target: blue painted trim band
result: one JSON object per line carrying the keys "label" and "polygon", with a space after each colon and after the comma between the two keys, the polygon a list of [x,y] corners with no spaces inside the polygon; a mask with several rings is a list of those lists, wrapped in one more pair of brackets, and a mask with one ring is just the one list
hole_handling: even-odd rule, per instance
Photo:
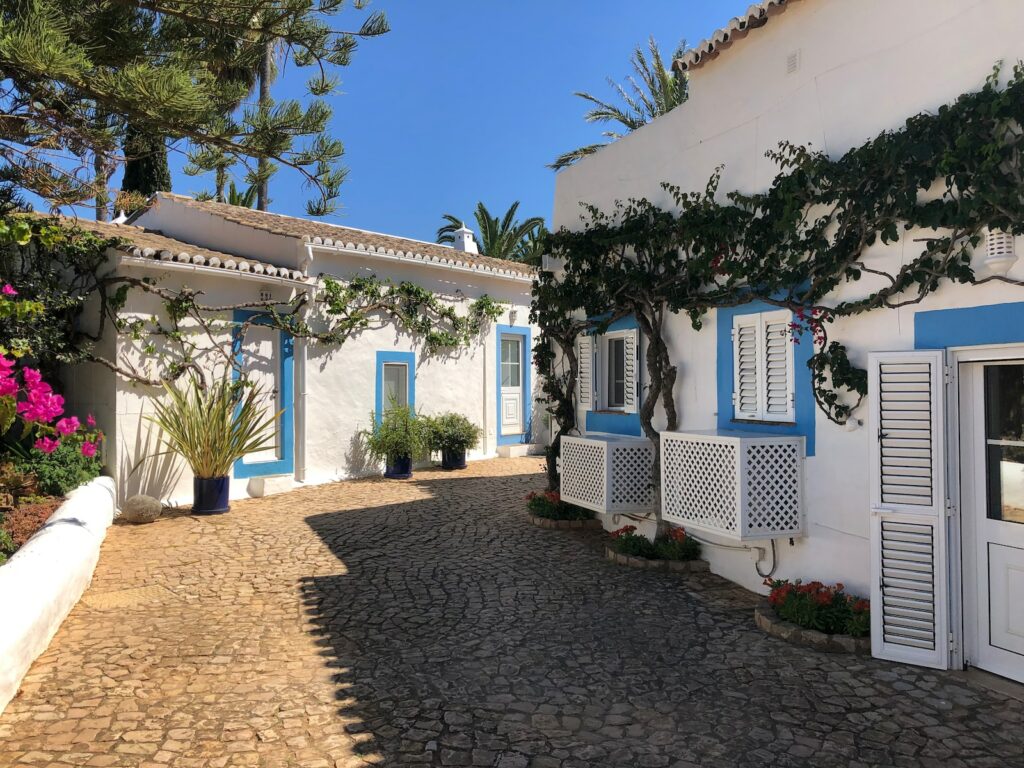
{"label": "blue painted trim band", "polygon": [[587,411],[585,415],[585,432],[590,433],[603,433],[638,437],[642,436],[642,426],[638,413],[623,413],[603,411]]}
{"label": "blue painted trim band", "polygon": [[376,351],[375,391],[375,408],[374,412],[376,423],[380,424],[382,415],[386,404],[383,403],[383,375],[385,363],[392,363],[405,364],[407,368],[408,382],[407,381],[408,405],[414,412],[416,408],[415,373],[416,360],[414,352]]}
{"label": "blue painted trim band", "polygon": [[1000,304],[917,312],[914,316],[915,349],[943,349],[950,347],[1019,343],[1024,342],[1024,302],[1011,302]]}
{"label": "blue painted trim band", "polygon": [[[294,421],[294,341],[292,335],[279,329],[280,339],[279,349],[280,355],[280,401],[283,411],[280,417],[280,431],[281,439],[280,456],[277,460],[247,462],[245,457],[235,461],[233,469],[235,479],[294,474],[294,444],[295,440]],[[261,311],[235,310],[233,314],[233,321],[240,325],[248,320],[255,324],[267,325],[271,322]],[[234,351],[239,360],[241,355],[240,339],[236,330],[234,337]],[[233,378],[237,379],[239,375],[237,368],[233,372]]]}
{"label": "blue painted trim band", "polygon": [[717,429],[739,431],[762,434],[791,436],[800,435],[805,437],[807,456],[815,456],[816,420],[816,408],[813,395],[811,374],[807,364],[813,353],[813,344],[809,338],[798,338],[794,350],[795,406],[796,424],[776,424],[740,421],[733,421],[732,393],[734,384],[734,366],[732,332],[734,317],[756,313],[778,311],[778,307],[762,302],[752,302],[741,306],[716,310],[717,336]]}
{"label": "blue painted trim band", "polygon": [[[531,441],[533,404],[531,387],[532,355],[531,328],[498,324],[496,331],[496,425],[497,445],[527,444]],[[523,351],[522,369],[524,432],[521,434],[503,435],[501,431],[501,339],[502,335],[518,335],[523,337],[522,347]]]}

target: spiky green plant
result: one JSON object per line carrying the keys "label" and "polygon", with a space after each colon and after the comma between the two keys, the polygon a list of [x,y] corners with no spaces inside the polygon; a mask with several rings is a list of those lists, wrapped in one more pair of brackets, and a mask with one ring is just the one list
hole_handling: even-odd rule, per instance
{"label": "spiky green plant", "polygon": [[[477,237],[482,253],[487,256],[495,258],[522,261],[533,255],[534,248],[532,239],[544,228],[544,220],[540,217],[530,217],[520,222],[516,217],[520,203],[516,200],[508,209],[502,217],[492,215],[483,202],[478,202],[474,215],[477,226]],[[437,242],[441,244],[454,244],[454,233],[464,225],[463,220],[451,214],[443,214],[445,224],[437,231]]]}
{"label": "spiky green plant", "polygon": [[228,476],[235,461],[247,455],[264,449],[274,438],[274,424],[282,411],[266,416],[260,402],[262,395],[260,388],[225,378],[206,386],[195,377],[190,377],[184,387],[168,383],[163,384],[170,400],[154,402],[155,414],[146,418],[161,429],[161,443],[167,449],[152,455],[178,454],[188,463],[197,478],[214,478]]}

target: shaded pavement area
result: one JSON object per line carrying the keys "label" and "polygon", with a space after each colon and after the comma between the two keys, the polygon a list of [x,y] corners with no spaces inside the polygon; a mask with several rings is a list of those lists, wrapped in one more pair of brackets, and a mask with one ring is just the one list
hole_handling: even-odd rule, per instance
{"label": "shaded pavement area", "polygon": [[528,458],[475,462],[464,472],[421,471],[412,482],[353,481],[236,503],[229,514],[212,518],[172,517],[147,526],[116,525],[107,536],[95,580],[0,720],[0,766],[250,766],[344,767],[365,765],[465,765],[510,768],[587,768],[591,766],[1024,766],[1024,705],[947,674],[850,656],[816,653],[765,636],[752,625],[753,596],[715,576],[629,570],[602,560],[596,535],[545,530],[528,525],[523,496],[543,485],[540,459]]}

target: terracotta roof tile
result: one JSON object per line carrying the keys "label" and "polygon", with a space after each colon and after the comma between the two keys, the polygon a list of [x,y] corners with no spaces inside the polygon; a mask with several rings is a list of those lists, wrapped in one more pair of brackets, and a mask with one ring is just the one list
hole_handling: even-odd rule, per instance
{"label": "terracotta roof tile", "polygon": [[127,224],[118,224],[66,217],[59,217],[66,223],[102,237],[123,238],[126,242],[120,246],[120,250],[134,257],[170,262],[185,263],[200,266],[268,276],[302,282],[306,280],[301,272],[198,246],[168,237],[158,231]]}
{"label": "terracotta roof tile", "polygon": [[297,238],[310,243],[347,247],[390,255],[396,255],[430,263],[448,263],[486,272],[531,277],[535,274],[535,269],[519,262],[493,258],[483,255],[468,254],[443,245],[361,230],[304,218],[294,217],[211,201],[199,201],[187,196],[162,192],[157,194],[157,199],[165,198],[194,209],[202,211],[240,225],[282,236]]}
{"label": "terracotta roof tile", "polygon": [[771,17],[781,14],[791,4],[798,0],[764,0],[751,6],[741,16],[735,17],[724,27],[718,30],[707,39],[703,40],[674,62],[673,67],[679,71],[691,71],[700,67],[719,56],[721,52],[745,37],[753,30],[764,26]]}

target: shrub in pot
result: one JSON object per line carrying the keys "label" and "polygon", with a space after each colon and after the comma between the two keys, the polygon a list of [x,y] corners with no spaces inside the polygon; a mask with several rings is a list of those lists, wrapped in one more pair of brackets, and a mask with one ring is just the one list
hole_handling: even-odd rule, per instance
{"label": "shrub in pot", "polygon": [[451,412],[432,417],[427,420],[429,440],[429,449],[434,452],[440,452],[442,459],[441,465],[444,470],[465,469],[467,451],[478,443],[482,430],[463,415]]}
{"label": "shrub in pot", "polygon": [[230,473],[234,462],[247,455],[264,449],[275,437],[274,425],[282,411],[266,416],[261,389],[241,380],[222,379],[207,386],[196,377],[189,377],[187,385],[180,386],[164,383],[169,399],[154,403],[156,414],[147,418],[161,429],[161,442],[167,449],[152,455],[178,454],[188,463],[194,475],[193,514],[207,514],[226,512],[229,508]]}
{"label": "shrub in pot", "polygon": [[425,420],[417,418],[411,407],[392,404],[378,420],[376,413],[370,414],[374,426],[371,430],[364,432],[367,452],[371,460],[385,463],[385,477],[396,479],[409,479],[412,475],[412,464],[414,460],[426,457],[429,449],[429,440],[426,430]]}

